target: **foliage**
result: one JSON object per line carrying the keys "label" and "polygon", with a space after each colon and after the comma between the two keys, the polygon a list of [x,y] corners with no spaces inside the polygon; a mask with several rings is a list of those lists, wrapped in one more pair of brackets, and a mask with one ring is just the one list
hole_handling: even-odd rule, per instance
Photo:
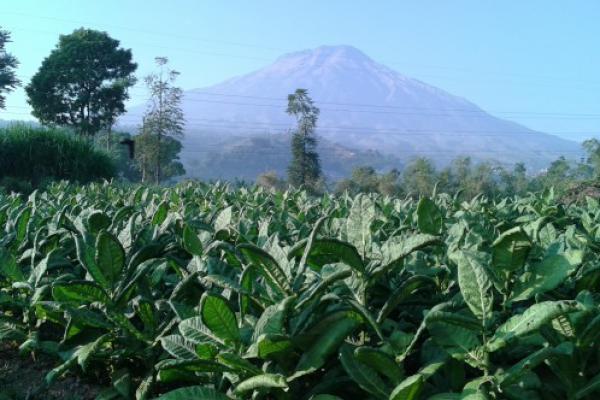
{"label": "foliage", "polygon": [[112,38],[106,33],[89,29],[80,28],[68,35],[61,35],[57,46],[43,62],[40,68],[26,88],[29,103],[33,109],[33,114],[41,123],[49,125],[70,126],[83,136],[93,136],[99,131],[113,125],[117,117],[125,112],[124,102],[128,97],[128,90],[135,82],[133,74],[137,67],[132,61],[131,51],[119,48],[119,41]]}
{"label": "foliage", "polygon": [[79,138],[67,130],[53,128],[49,129],[25,125],[16,124],[5,128],[0,128],[0,176],[7,188],[26,192],[51,180],[67,179],[73,181],[84,183],[99,179],[109,179],[115,175],[115,168],[113,162],[107,154],[94,148],[88,141]]}
{"label": "foliage", "polygon": [[156,184],[170,177],[183,174],[183,166],[176,161],[181,148],[180,144],[174,137],[183,137],[184,117],[181,107],[182,89],[173,85],[179,73],[166,67],[168,60],[163,57],[157,57],[156,62],[160,72],[149,75],[144,79],[150,93],[148,108],[144,116],[141,132],[136,141],[138,154],[137,158],[141,170],[143,182],[147,181],[151,172]]}
{"label": "foliage", "polygon": [[305,191],[282,192],[189,183],[172,188],[121,187],[104,183],[81,187],[59,184],[27,198],[0,195],[0,221],[5,232],[0,241],[0,340],[17,340],[23,353],[45,353],[57,358],[57,367],[46,376],[48,386],[68,371],[110,378],[102,398],[227,399],[265,398],[296,399],[367,398],[372,399],[595,399],[599,393],[600,356],[597,350],[600,316],[599,287],[600,205],[594,200],[568,206],[558,204],[552,191],[498,201],[482,196],[463,202],[444,193],[418,201],[373,195],[308,197]]}
{"label": "foliage", "polygon": [[5,44],[10,42],[10,33],[1,29],[0,30],[0,109],[4,109],[5,105],[5,98],[3,94],[13,90],[20,84],[15,74],[15,70],[18,66],[18,62],[16,58],[6,51]]}
{"label": "foliage", "polygon": [[292,137],[291,143],[292,159],[288,168],[288,179],[291,185],[298,187],[304,187],[309,190],[317,190],[320,183],[321,171],[319,156],[316,150],[317,142],[315,135],[315,131],[319,113],[319,109],[315,106],[306,89],[297,89],[295,93],[288,95],[288,102],[287,113],[294,116],[297,120],[298,126]]}

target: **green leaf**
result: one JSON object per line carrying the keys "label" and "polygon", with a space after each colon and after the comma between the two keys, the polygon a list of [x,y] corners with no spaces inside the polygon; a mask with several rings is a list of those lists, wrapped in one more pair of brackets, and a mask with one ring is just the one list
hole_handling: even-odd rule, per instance
{"label": "green leaf", "polygon": [[104,212],[100,211],[94,211],[88,216],[87,221],[87,226],[91,233],[96,234],[102,230],[108,228],[111,224],[111,219]]}
{"label": "green leaf", "polygon": [[493,304],[492,283],[483,264],[482,257],[477,253],[468,251],[464,251],[459,254],[458,261],[458,281],[461,292],[466,303],[471,310],[482,322],[483,326],[487,326],[488,321],[490,320]]}
{"label": "green leaf", "polygon": [[197,234],[186,224],[183,231],[183,244],[186,251],[193,255],[199,256],[203,256],[203,248],[202,243],[199,238]]}
{"label": "green leaf", "polygon": [[17,263],[15,257],[6,250],[0,248],[0,276],[3,276],[9,280],[13,282],[20,282],[25,280],[23,273]]}
{"label": "green leaf", "polygon": [[214,231],[217,232],[221,230],[225,229],[231,224],[233,207],[229,206],[221,211],[217,216],[214,223]]}
{"label": "green leaf", "polygon": [[203,324],[202,317],[192,317],[182,321],[179,325],[178,329],[185,338],[190,341],[196,344],[206,342],[216,342],[222,344],[225,342],[222,338],[218,337]]}
{"label": "green leaf", "polygon": [[160,338],[161,346],[162,344],[163,349],[173,356],[178,359],[188,359],[192,360],[197,358],[194,344],[188,341],[183,337],[179,335],[168,335]]}
{"label": "green leaf", "polygon": [[440,239],[436,236],[425,234],[414,234],[416,235],[398,236],[391,237],[381,245],[381,250],[383,257],[381,265],[373,269],[372,273],[373,275],[382,273],[392,268],[410,254],[416,251],[433,244],[440,243]]}
{"label": "green leaf", "polygon": [[573,250],[563,254],[549,255],[540,262],[532,266],[530,270],[521,277],[514,286],[511,301],[519,301],[528,299],[534,296],[554,289],[561,285],[567,277],[575,272],[577,266],[581,264],[583,256],[583,252],[579,250]]}
{"label": "green leaf", "polygon": [[102,274],[106,279],[111,291],[115,289],[121,277],[125,264],[125,253],[119,241],[112,235],[105,231],[101,231],[96,240],[96,244],[95,261]]}
{"label": "green leaf", "polygon": [[427,234],[438,235],[441,233],[443,225],[443,218],[441,213],[435,202],[428,198],[421,198],[417,207],[417,222],[419,230],[423,233]]}
{"label": "green leaf", "polygon": [[[336,262],[341,262],[351,267],[355,270],[360,272],[364,272],[364,266],[363,261],[357,249],[352,244],[333,238],[314,239],[309,256],[309,261],[313,263],[315,259],[319,259],[326,260],[327,265],[328,264]],[[295,247],[289,256],[292,257],[301,254],[304,250],[307,242],[303,242],[301,246]],[[317,263],[319,268],[325,264]]]}
{"label": "green leaf", "polygon": [[274,388],[280,388],[286,390],[288,387],[287,383],[285,379],[282,375],[276,374],[262,374],[247,379],[241,382],[236,386],[235,391],[236,393],[241,394],[253,390],[257,389]]}
{"label": "green leaf", "polygon": [[494,267],[501,270],[514,271],[522,267],[524,264],[531,248],[531,243],[529,238],[525,232],[521,227],[515,227],[504,232],[493,242],[492,261]]}
{"label": "green leaf", "polygon": [[365,346],[357,347],[354,353],[355,357],[362,363],[377,371],[378,373],[387,377],[395,384],[399,384],[404,376],[403,370],[391,356],[381,350]]}
{"label": "green leaf", "polygon": [[225,395],[218,392],[214,389],[206,387],[196,386],[190,386],[192,387],[187,387],[176,389],[160,396],[158,399],[161,400],[230,400],[230,398]]}
{"label": "green leaf", "polygon": [[340,319],[335,319],[328,325],[314,342],[311,347],[306,350],[302,355],[296,367],[296,372],[293,377],[297,377],[312,372],[323,366],[329,357],[337,351],[339,346],[344,342],[345,338],[355,330],[360,324],[358,317],[345,313]]}
{"label": "green leaf", "polygon": [[151,221],[153,225],[160,225],[165,221],[168,214],[168,204],[164,201],[159,204],[159,205],[153,216]]}
{"label": "green leaf", "polygon": [[241,337],[237,322],[236,316],[230,308],[225,299],[217,295],[204,293],[200,303],[201,316],[203,324],[213,333],[218,337],[226,342],[237,344],[241,342]]}
{"label": "green leaf", "polygon": [[27,207],[21,211],[17,217],[15,226],[16,232],[16,239],[18,243],[23,242],[26,237],[27,231],[27,227],[31,217],[32,211],[30,207]]}
{"label": "green leaf", "polygon": [[389,394],[389,390],[384,382],[373,369],[357,361],[353,353],[352,347],[348,345],[343,345],[341,349],[339,357],[343,367],[346,372],[350,377],[354,381],[363,389],[378,399],[387,399]]}
{"label": "green leaf", "polygon": [[415,400],[419,399],[420,394],[423,388],[423,376],[419,374],[411,376],[407,378],[398,385],[394,389],[389,397],[389,400]]}
{"label": "green leaf", "polygon": [[261,369],[255,366],[247,360],[233,353],[221,353],[217,355],[217,361],[221,364],[235,371],[244,375],[258,375],[262,373]]}
{"label": "green leaf", "polygon": [[580,310],[581,308],[576,301],[545,301],[531,306],[522,313],[513,316],[497,329],[487,346],[490,352],[496,351],[502,348],[515,339],[535,331],[559,316]]}
{"label": "green leaf", "polygon": [[102,288],[101,286],[93,282],[87,281],[73,281],[71,282],[57,282],[52,285],[52,294],[54,299],[59,302],[80,304],[98,302],[106,305],[110,303],[110,298]]}
{"label": "green leaf", "polygon": [[272,286],[275,289],[281,294],[285,296],[291,294],[291,287],[285,274],[279,265],[273,257],[262,249],[250,244],[242,244],[238,246],[239,251],[250,261]]}
{"label": "green leaf", "polygon": [[346,224],[347,238],[349,242],[357,248],[359,253],[363,258],[370,253],[372,240],[371,225],[374,222],[376,214],[375,203],[365,194],[359,194],[353,201]]}

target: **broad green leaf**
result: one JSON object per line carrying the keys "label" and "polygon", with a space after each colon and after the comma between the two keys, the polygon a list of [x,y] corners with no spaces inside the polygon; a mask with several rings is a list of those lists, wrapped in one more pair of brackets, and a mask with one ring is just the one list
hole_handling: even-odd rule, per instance
{"label": "broad green leaf", "polygon": [[417,374],[409,377],[396,386],[389,397],[389,400],[418,400],[423,387],[423,375]]}
{"label": "broad green leaf", "polygon": [[357,248],[359,253],[363,258],[370,253],[372,240],[371,226],[375,219],[376,211],[374,202],[365,194],[359,194],[354,200],[346,223],[347,237],[348,241]]}
{"label": "broad green leaf", "polygon": [[353,332],[360,324],[359,319],[348,313],[344,318],[335,320],[326,328],[314,342],[311,347],[304,351],[296,367],[296,372],[293,376],[297,377],[312,372],[323,366],[329,357],[337,351],[339,346],[344,342],[345,338]]}
{"label": "broad green leaf", "polygon": [[[365,268],[361,257],[356,248],[352,244],[333,238],[323,238],[319,239],[314,239],[309,256],[315,259],[321,259],[328,264],[336,262],[341,262],[360,272],[363,272]],[[302,243],[304,245],[294,248],[294,250],[289,256],[295,256],[300,254],[304,251],[306,243]],[[319,267],[324,266],[321,263]]]}
{"label": "broad green leaf", "polygon": [[176,358],[181,359],[196,359],[197,357],[194,344],[188,341],[183,337],[179,335],[168,335],[160,338],[161,346],[162,344],[163,349]]}
{"label": "broad green leaf", "polygon": [[106,279],[110,289],[114,290],[119,282],[125,265],[125,253],[119,241],[112,235],[105,231],[101,231],[96,240],[95,262],[102,274]]}
{"label": "broad green leaf", "polygon": [[393,267],[411,253],[433,244],[440,243],[440,239],[435,236],[427,234],[413,234],[415,235],[395,236],[391,237],[381,245],[381,250],[383,257],[381,264],[379,267],[373,269],[373,274],[378,274],[386,271]]}
{"label": "broad green leaf", "polygon": [[198,256],[202,256],[203,252],[203,248],[202,243],[196,233],[186,224],[183,231],[183,243],[185,250],[189,252],[190,254]]}
{"label": "broad green leaf", "polygon": [[229,206],[221,211],[217,216],[214,223],[214,228],[215,232],[225,229],[231,224],[233,207]]}
{"label": "broad green leaf", "polygon": [[70,282],[57,282],[52,285],[52,292],[53,298],[57,301],[65,303],[75,303],[80,304],[98,302],[106,305],[110,303],[110,298],[103,289],[99,285],[89,281],[74,281]]}
{"label": "broad green leaf", "polygon": [[11,281],[16,282],[24,281],[25,279],[23,273],[21,269],[18,265],[16,260],[14,256],[4,249],[0,248],[0,276],[3,276]]}
{"label": "broad green leaf", "polygon": [[236,317],[224,298],[211,294],[204,294],[200,303],[201,316],[203,324],[215,335],[226,342],[237,344],[241,341],[240,331],[239,330]]}
{"label": "broad green leaf", "polygon": [[349,376],[354,381],[364,390],[373,396],[377,399],[387,399],[389,395],[389,389],[385,383],[377,373],[368,366],[359,362],[355,357],[351,346],[347,345],[343,345],[340,351],[339,358],[344,369]]}
{"label": "broad green leaf", "polygon": [[461,292],[466,303],[471,310],[482,322],[483,326],[486,326],[491,317],[493,301],[492,283],[484,266],[482,259],[478,253],[467,251],[462,251],[458,258],[458,281]]}
{"label": "broad green leaf", "polygon": [[364,346],[356,348],[354,352],[355,357],[362,363],[368,366],[376,371],[380,374],[387,377],[395,384],[399,384],[404,376],[403,370],[390,355],[381,350]]}
{"label": "broad green leaf", "polygon": [[94,211],[88,216],[87,221],[87,225],[91,233],[96,234],[100,232],[101,230],[106,229],[111,225],[111,219],[107,215],[107,214],[101,211]]}
{"label": "broad green leaf", "polygon": [[258,375],[262,373],[261,369],[252,364],[251,362],[233,353],[221,353],[217,355],[217,361],[222,364],[226,366],[232,370],[245,375]]}
{"label": "broad green leaf", "polygon": [[276,374],[262,374],[247,379],[241,382],[236,386],[235,391],[236,393],[241,394],[252,390],[256,390],[274,388],[287,389],[288,387],[287,383],[285,379],[282,375]]}
{"label": "broad green leaf", "polygon": [[204,325],[202,321],[202,317],[192,317],[182,321],[179,325],[178,329],[185,338],[190,341],[196,344],[206,342],[212,342],[223,343],[225,340],[217,336]]}
{"label": "broad green leaf", "polygon": [[515,271],[523,266],[531,248],[531,243],[529,238],[521,227],[515,227],[504,232],[493,242],[492,261],[494,267],[500,270]]}
{"label": "broad green leaf", "polygon": [[238,246],[238,248],[249,260],[257,269],[271,284],[275,288],[283,295],[291,294],[291,287],[285,274],[279,265],[273,257],[263,250],[250,244],[243,244]]}
{"label": "broad green leaf", "polygon": [[545,301],[531,306],[522,313],[514,315],[498,328],[493,336],[487,346],[490,351],[496,351],[502,348],[515,339],[528,334],[537,330],[554,319],[562,315],[577,311],[581,308],[576,301]]}
{"label": "broad green leaf", "polygon": [[168,204],[164,201],[159,204],[159,205],[154,214],[152,218],[152,224],[157,226],[162,224],[165,220],[167,218],[168,212]]}
{"label": "broad green leaf", "polygon": [[563,254],[549,255],[540,262],[533,265],[529,271],[524,274],[516,283],[511,297],[511,301],[519,301],[528,299],[537,294],[541,294],[554,289],[564,282],[567,277],[575,272],[577,266],[581,264],[583,256],[583,252],[579,250],[573,250]]}
{"label": "broad green leaf", "polygon": [[420,198],[417,208],[417,221],[419,229],[422,233],[435,235],[439,235],[441,233],[443,225],[443,220],[442,215],[439,209],[436,205],[435,202],[428,198]]}
{"label": "broad green leaf", "polygon": [[31,207],[27,207],[21,211],[17,217],[15,229],[16,229],[16,238],[17,242],[21,243],[26,239],[27,229],[31,217],[32,211]]}

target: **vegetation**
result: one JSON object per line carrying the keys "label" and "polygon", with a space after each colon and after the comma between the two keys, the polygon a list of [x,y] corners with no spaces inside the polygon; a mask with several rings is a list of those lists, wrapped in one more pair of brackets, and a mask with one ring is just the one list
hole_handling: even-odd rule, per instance
{"label": "vegetation", "polygon": [[294,116],[296,118],[298,125],[297,129],[293,134],[291,142],[292,158],[288,168],[288,179],[290,184],[297,187],[304,187],[312,191],[316,190],[323,184],[320,182],[321,174],[321,168],[318,154],[316,150],[317,141],[314,130],[315,131],[319,113],[319,109],[315,106],[306,89],[297,89],[295,93],[288,95],[288,102],[287,113]]}
{"label": "vegetation", "polygon": [[14,90],[19,83],[19,81],[16,77],[15,70],[18,65],[18,62],[16,58],[6,51],[6,43],[10,42],[10,33],[1,29],[0,30],[0,110],[5,108],[5,100],[4,93]]}
{"label": "vegetation", "polygon": [[58,361],[45,380],[47,386],[71,372],[99,381],[107,388],[101,398],[223,399],[248,398],[308,399],[362,398],[381,399],[596,399],[600,388],[600,354],[596,351],[598,342],[600,265],[598,261],[600,206],[595,199],[568,206],[558,204],[553,192],[495,201],[482,195],[466,202],[445,194],[417,200],[371,195],[310,197],[303,191],[277,192],[188,184],[169,189],[120,187],[106,183],[81,187],[59,184],[26,199],[16,195],[0,196],[0,220],[5,233],[0,240],[0,340],[16,342],[23,354],[44,354]]}
{"label": "vegetation", "polygon": [[26,193],[52,180],[60,180],[65,179],[75,182],[86,183],[100,179],[109,179],[115,175],[115,167],[110,157],[105,153],[96,149],[92,144],[85,140],[76,137],[67,130],[55,128],[48,129],[24,125],[15,125],[5,128],[0,128],[0,185],[7,189]]}
{"label": "vegetation", "polygon": [[92,137],[102,129],[110,129],[117,117],[125,111],[124,102],[128,97],[128,88],[134,84],[133,74],[137,67],[132,61],[131,51],[119,48],[119,41],[111,38],[107,33],[88,29],[81,28],[68,35],[61,35],[57,46],[43,62],[40,68],[25,88],[35,117],[43,124],[65,126],[71,127],[82,136]]}
{"label": "vegetation", "polygon": [[150,99],[148,109],[144,116],[140,134],[136,139],[137,149],[136,159],[142,176],[142,182],[148,182],[152,176],[157,184],[170,177],[180,175],[184,173],[182,164],[177,162],[177,156],[181,149],[181,145],[175,138],[183,136],[184,122],[183,112],[181,108],[182,89],[173,85],[179,73],[165,67],[168,62],[167,58],[157,56],[156,63],[160,72],[151,74],[144,79],[150,92]]}

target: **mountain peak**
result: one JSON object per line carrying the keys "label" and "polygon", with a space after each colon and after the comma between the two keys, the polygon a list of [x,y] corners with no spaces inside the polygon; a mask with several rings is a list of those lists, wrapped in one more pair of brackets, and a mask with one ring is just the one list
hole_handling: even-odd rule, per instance
{"label": "mountain peak", "polygon": [[287,69],[291,67],[296,68],[315,68],[337,66],[356,66],[376,63],[364,53],[355,47],[347,45],[338,45],[334,46],[328,45],[286,54],[278,58],[272,67]]}

